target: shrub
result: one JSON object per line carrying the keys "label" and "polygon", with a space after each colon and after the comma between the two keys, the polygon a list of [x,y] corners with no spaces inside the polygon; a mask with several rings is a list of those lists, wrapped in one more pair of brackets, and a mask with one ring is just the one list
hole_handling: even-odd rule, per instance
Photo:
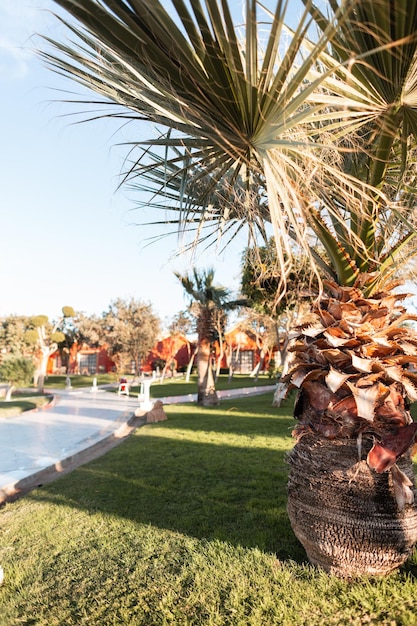
{"label": "shrub", "polygon": [[34,373],[34,365],[31,360],[21,357],[10,356],[5,358],[0,365],[0,380],[8,382],[9,384],[23,386],[31,383]]}

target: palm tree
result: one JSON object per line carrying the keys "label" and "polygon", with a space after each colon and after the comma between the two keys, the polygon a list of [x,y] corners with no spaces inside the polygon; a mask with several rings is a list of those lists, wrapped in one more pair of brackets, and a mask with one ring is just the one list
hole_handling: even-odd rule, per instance
{"label": "palm tree", "polygon": [[[401,302],[407,296],[394,290],[402,281],[392,281],[395,270],[416,254],[415,175],[417,58],[416,53],[417,10],[411,2],[349,2],[331,43],[334,59],[349,62],[353,78],[373,89],[380,102],[375,118],[350,136],[355,148],[341,153],[340,168],[370,186],[370,196],[362,202],[362,215],[353,215],[340,197],[336,200],[331,188],[311,213],[311,226],[325,251],[326,259],[317,255],[318,262],[329,279],[324,281],[325,293],[315,306],[318,322],[301,330],[294,368],[289,377],[291,385],[300,389],[295,411],[299,423],[294,432],[297,442],[290,456],[289,511],[294,531],[307,550],[310,560],[333,572],[349,576],[362,571],[372,574],[384,574],[402,562],[412,550],[417,536],[414,479],[410,455],[417,428],[410,415],[408,402],[417,400],[416,378],[413,365],[417,362],[416,332],[402,324],[417,317],[408,314]],[[344,542],[333,544],[333,535],[341,530],[359,536],[361,548],[355,549]],[[326,30],[330,21],[314,6],[312,12],[319,26]],[[302,477],[306,451],[309,456],[309,486]],[[319,523],[311,513],[315,505],[323,508]],[[331,464],[333,468],[326,481],[322,480],[323,470]],[[368,522],[370,518],[380,521],[371,529]],[[364,50],[373,52],[355,62]],[[339,146],[347,148],[345,136]],[[341,491],[341,474],[346,488]],[[331,3],[334,11],[339,3]]]}
{"label": "palm tree", "polygon": [[[314,304],[318,324],[302,329],[290,383],[301,391],[295,409],[297,443],[290,458],[289,511],[294,530],[314,562],[339,575],[386,572],[406,560],[417,538],[417,511],[413,501],[415,491],[409,451],[416,431],[405,402],[417,398],[415,375],[406,368],[415,361],[417,341],[412,331],[400,325],[408,316],[398,304],[391,278],[399,264],[417,253],[415,219],[417,103],[417,6],[413,0],[329,0],[329,18],[308,1],[294,31],[285,27],[285,2],[277,0],[275,11],[258,13],[257,0],[246,0],[246,25],[241,29],[235,26],[227,0],[172,0],[171,11],[160,0],[54,0],[76,20],[67,24],[79,43],[49,42],[53,49],[41,52],[50,67],[98,93],[104,113],[131,122],[149,120],[161,128],[159,136],[133,144],[125,180],[150,193],[148,205],[174,209],[172,221],[191,231],[195,241],[209,242],[220,235],[229,240],[245,227],[254,241],[272,226],[279,270],[278,293],[284,295],[300,248],[321,281],[321,298]],[[309,41],[311,20],[322,30],[315,41]]]}
{"label": "palm tree", "polygon": [[199,272],[195,267],[191,275],[174,274],[180,281],[185,291],[191,297],[191,307],[197,320],[197,334],[198,338],[197,357],[198,387],[197,403],[205,406],[218,405],[219,401],[216,391],[213,369],[213,351],[218,340],[217,323],[218,313],[227,311],[240,306],[241,302],[229,300],[229,290],[219,285],[214,284],[214,269]]}

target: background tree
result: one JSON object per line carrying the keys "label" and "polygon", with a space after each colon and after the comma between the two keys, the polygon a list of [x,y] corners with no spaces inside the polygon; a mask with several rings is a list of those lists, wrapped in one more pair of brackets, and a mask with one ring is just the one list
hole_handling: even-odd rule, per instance
{"label": "background tree", "polygon": [[74,311],[72,307],[64,306],[62,309],[62,315],[53,325],[49,321],[48,316],[44,315],[40,315],[30,318],[29,324],[32,328],[28,329],[25,334],[25,339],[27,343],[36,347],[37,351],[36,360],[37,358],[37,368],[35,372],[35,382],[38,386],[38,391],[43,392],[45,378],[47,374],[47,368],[49,357],[57,351],[59,343],[65,342],[65,335],[60,329],[66,317],[74,317]]}
{"label": "background tree", "polygon": [[194,331],[194,326],[193,321],[188,310],[180,310],[177,314],[173,316],[168,326],[168,330],[172,335],[180,334],[185,337]]}
{"label": "background tree", "polygon": [[266,245],[255,250],[251,248],[246,249],[242,258],[241,291],[248,299],[253,310],[249,315],[249,321],[256,326],[261,324],[265,331],[262,335],[267,342],[262,351],[268,350],[274,340],[280,356],[280,379],[277,384],[273,400],[273,406],[280,406],[288,391],[288,383],[284,381],[290,365],[290,354],[289,349],[296,336],[294,329],[298,325],[312,319],[310,312],[310,304],[314,293],[318,292],[318,282],[317,277],[311,270],[302,257],[294,258],[294,270],[287,276],[287,284],[288,288],[283,297],[277,297],[281,280],[274,239],[270,239]]}
{"label": "background tree", "polygon": [[240,321],[239,325],[240,329],[252,336],[256,344],[258,353],[258,361],[250,374],[257,382],[260,372],[264,371],[266,358],[271,361],[274,349],[278,349],[279,340],[277,328],[277,321],[271,316],[265,315],[254,310],[247,309],[244,317]]}
{"label": "background tree", "polygon": [[106,343],[106,329],[104,321],[104,316],[92,315],[88,316],[83,313],[76,313],[76,340],[79,346],[84,344],[96,348],[102,346]]}
{"label": "background tree", "polygon": [[29,321],[29,317],[13,315],[5,317],[0,320],[0,351],[1,355],[26,356],[28,355],[28,346],[24,336],[27,329]]}
{"label": "background tree", "polygon": [[[105,322],[102,316],[94,315],[87,315],[82,312],[77,312],[74,321],[75,322],[74,329],[75,332],[74,341],[75,348],[78,353],[84,345],[90,348],[97,348],[107,346],[106,335],[106,329]],[[77,369],[79,364],[77,359]],[[73,358],[76,356],[74,353]]]}
{"label": "background tree", "polygon": [[133,363],[135,376],[139,376],[140,372],[141,362],[147,355],[154,344],[160,331],[160,320],[154,313],[151,305],[133,299],[125,300],[118,298],[111,303],[108,310],[103,315],[103,323],[106,341],[110,353],[119,373],[129,371]]}
{"label": "background tree", "polygon": [[262,314],[277,318],[285,311],[297,309],[302,301],[309,301],[318,290],[319,286],[317,277],[303,256],[294,254],[294,266],[287,278],[287,291],[279,298],[281,279],[281,269],[277,255],[275,242],[274,238],[270,238],[264,246],[250,247],[245,250],[242,256],[241,271],[241,292],[249,301],[251,308]]}
{"label": "background tree", "polygon": [[78,314],[66,307],[67,316],[66,314],[61,321],[59,330],[64,334],[64,341],[58,341],[58,349],[61,361],[61,365],[65,368],[66,375],[70,375],[71,353],[73,348],[78,342],[80,338],[80,333],[78,325],[79,323],[79,314]]}
{"label": "background tree", "polygon": [[24,386],[29,385],[33,377],[34,371],[34,365],[31,359],[10,355],[4,358],[0,364],[0,379],[8,383],[5,400],[10,402],[13,392],[17,386]]}

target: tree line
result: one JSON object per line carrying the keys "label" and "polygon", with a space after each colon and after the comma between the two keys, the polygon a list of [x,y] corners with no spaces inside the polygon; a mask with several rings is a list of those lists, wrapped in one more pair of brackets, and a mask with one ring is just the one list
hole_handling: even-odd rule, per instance
{"label": "tree line", "polygon": [[135,373],[139,372],[141,360],[145,357],[157,339],[161,325],[159,317],[154,313],[152,305],[135,299],[125,300],[118,298],[110,303],[108,309],[101,314],[89,316],[82,312],[75,312],[72,307],[66,306],[62,307],[62,314],[56,321],[50,321],[47,315],[27,316],[9,316],[0,320],[0,348],[1,352],[0,379],[8,381],[12,378],[15,384],[27,384],[33,375],[39,391],[43,389],[49,359],[52,354],[59,353],[62,365],[69,372],[71,348],[75,345],[96,348],[105,345],[118,371],[123,372],[129,364],[134,363]]}
{"label": "tree line", "polygon": [[[275,301],[276,263],[273,243],[258,250],[256,256],[250,248],[243,253],[240,295],[234,298],[231,291],[215,281],[214,270],[194,270],[188,274],[175,274],[188,297],[188,307],[174,315],[168,324],[167,333],[170,337],[197,335],[196,348],[190,355],[188,375],[195,364],[198,376],[198,402],[202,404],[216,404],[218,400],[215,388],[215,382],[220,372],[220,365],[226,355],[230,378],[233,374],[233,353],[227,347],[224,336],[231,311],[239,311],[237,324],[240,331],[249,332],[254,337],[260,358],[253,375],[255,379],[263,368],[267,354],[273,370],[272,350],[277,347],[282,350],[280,360],[285,366],[289,329],[300,313],[299,300],[293,296],[280,303],[279,308]],[[58,351],[64,372],[69,373],[71,348],[75,345],[93,348],[105,347],[118,373],[132,372],[139,377],[142,364],[161,335],[162,323],[151,304],[139,300],[116,298],[101,315],[87,315],[65,305],[58,319],[51,321],[46,315],[28,316],[11,315],[0,319],[0,379],[9,383],[8,396],[15,385],[27,385],[33,379],[39,391],[43,390],[49,358]],[[161,361],[156,364],[162,372],[170,363]]]}

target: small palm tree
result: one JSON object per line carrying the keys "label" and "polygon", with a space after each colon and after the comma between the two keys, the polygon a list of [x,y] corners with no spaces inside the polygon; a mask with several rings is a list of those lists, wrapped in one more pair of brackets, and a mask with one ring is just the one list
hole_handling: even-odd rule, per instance
{"label": "small palm tree", "polygon": [[230,292],[222,286],[214,284],[214,269],[199,272],[195,267],[191,275],[174,274],[180,281],[185,291],[191,297],[191,307],[197,319],[197,334],[198,338],[197,359],[198,387],[197,402],[205,406],[218,404],[219,400],[216,392],[213,368],[213,351],[218,338],[216,323],[218,313],[228,311],[241,305],[240,301],[229,301]]}
{"label": "small palm tree", "polygon": [[[399,326],[408,317],[398,306],[390,279],[399,264],[417,253],[415,216],[417,107],[417,5],[414,0],[329,0],[329,18],[309,0],[297,26],[292,30],[285,26],[285,3],[277,0],[276,9],[259,17],[257,0],[245,0],[246,23],[243,29],[234,26],[229,3],[212,0],[173,0],[170,12],[160,0],[82,0],[54,0],[76,20],[69,25],[80,44],[52,42],[53,51],[41,53],[52,68],[100,94],[105,115],[154,122],[161,130],[159,136],[137,143],[125,178],[151,193],[150,206],[178,209],[172,220],[192,229],[196,242],[220,235],[232,238],[245,226],[252,237],[265,237],[266,224],[272,226],[277,252],[280,296],[288,289],[288,281],[301,248],[317,276],[327,275],[321,290],[323,298],[316,303],[317,325],[303,329],[291,383],[301,391],[296,409],[298,442],[292,455],[289,500],[290,520],[312,561],[342,575],[386,572],[406,559],[417,537],[417,511],[413,504],[414,490],[409,450],[415,431],[404,400],[417,398],[415,375],[406,368],[415,360],[416,338]],[[312,19],[322,31],[314,42],[307,38]],[[343,468],[336,465],[342,450],[350,451]],[[328,553],[320,555],[316,546],[324,546]],[[346,467],[356,467],[346,480]],[[394,528],[394,537],[387,539],[388,529]]]}

